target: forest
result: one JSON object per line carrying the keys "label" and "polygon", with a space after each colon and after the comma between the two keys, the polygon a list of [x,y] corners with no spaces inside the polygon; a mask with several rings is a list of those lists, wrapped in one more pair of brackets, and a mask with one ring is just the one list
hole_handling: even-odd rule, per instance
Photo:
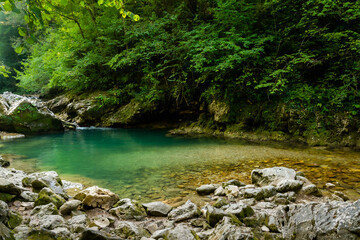
{"label": "forest", "polygon": [[[339,114],[356,125],[360,111],[360,95],[358,90],[360,70],[360,6],[356,0],[343,1],[331,0],[178,0],[130,0],[126,1],[108,0],[49,0],[23,1],[1,0],[3,10],[0,14],[0,54],[3,72],[0,81],[0,89],[49,96],[65,93],[76,95],[80,93],[101,91],[98,97],[100,106],[110,105],[114,106],[127,104],[133,99],[158,106],[162,109],[198,109],[215,101],[225,105],[229,113],[226,119],[213,124],[244,122],[252,127],[264,125],[269,129],[291,132],[291,126],[285,126],[273,115],[269,121],[263,120],[282,106],[287,113],[297,112],[296,133],[300,130],[302,122],[309,121],[301,132],[310,129],[328,129],[338,121],[335,116]],[[244,113],[252,115],[251,120],[246,120]]]}

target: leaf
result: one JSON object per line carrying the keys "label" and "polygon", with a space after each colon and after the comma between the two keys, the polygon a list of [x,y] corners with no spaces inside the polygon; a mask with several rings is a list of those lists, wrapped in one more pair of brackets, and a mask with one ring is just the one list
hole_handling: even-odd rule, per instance
{"label": "leaf", "polygon": [[19,27],[18,30],[18,32],[21,37],[25,37],[26,36],[26,32],[27,32],[25,28],[21,27]]}
{"label": "leaf", "polygon": [[35,41],[34,37],[29,37],[31,38],[27,38],[26,41],[28,44],[34,44],[35,42]]}
{"label": "leaf", "polygon": [[30,21],[29,15],[24,15],[24,19],[26,23],[29,23]]}
{"label": "leaf", "polygon": [[85,7],[85,2],[83,1],[81,1],[80,4],[82,7]]}
{"label": "leaf", "polygon": [[7,11],[12,11],[13,10],[12,5],[9,1],[6,1],[3,5],[4,10]]}
{"label": "leaf", "polygon": [[24,48],[23,46],[19,46],[15,48],[15,52],[18,54],[21,54]]}
{"label": "leaf", "polygon": [[140,20],[140,16],[138,15],[134,15],[133,20],[135,21],[139,21]]}
{"label": "leaf", "polygon": [[101,5],[104,3],[104,0],[98,0],[98,4]]}

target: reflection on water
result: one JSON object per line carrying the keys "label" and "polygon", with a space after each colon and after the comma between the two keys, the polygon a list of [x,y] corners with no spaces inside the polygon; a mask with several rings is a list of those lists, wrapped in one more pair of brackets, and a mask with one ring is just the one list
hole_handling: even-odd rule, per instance
{"label": "reflection on water", "polygon": [[122,197],[128,197],[144,200],[168,200],[177,196],[183,197],[194,192],[195,187],[207,183],[217,183],[236,178],[249,184],[251,169],[278,166],[290,167],[304,172],[306,176],[321,188],[328,182],[336,184],[335,190],[340,190],[346,193],[353,199],[358,199],[360,195],[360,153],[346,150],[329,151],[324,149],[287,147],[277,144],[252,144],[241,141],[200,138],[200,139],[173,137],[166,137],[165,131],[130,129],[117,129],[97,130],[93,129],[30,137],[26,139],[18,139],[1,143],[0,152],[5,153],[4,157],[11,160],[11,166],[29,172],[33,171],[56,170],[64,179],[81,182],[87,185],[97,185],[108,188],[117,193]]}

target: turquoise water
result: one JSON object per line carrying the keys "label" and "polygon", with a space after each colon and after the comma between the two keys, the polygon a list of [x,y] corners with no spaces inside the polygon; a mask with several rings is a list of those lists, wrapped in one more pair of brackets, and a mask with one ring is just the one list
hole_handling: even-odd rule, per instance
{"label": "turquoise water", "polygon": [[[166,131],[162,130],[127,129],[86,129],[56,134],[35,136],[0,143],[0,153],[5,154],[4,157],[11,160],[12,167],[29,171],[38,171],[53,170],[58,172],[63,179],[80,182],[89,185],[98,185],[116,192],[122,197],[129,197],[142,200],[165,200],[194,193],[194,188],[204,183],[215,183],[234,178],[249,182],[250,173],[253,168],[279,166],[285,166],[304,171],[313,182],[320,184],[330,182],[337,183],[339,190],[346,190],[356,198],[359,194],[360,153],[349,151],[330,151],[322,149],[306,148],[291,148],[287,146],[263,144],[252,144],[241,141],[201,138],[187,138],[166,136]],[[341,170],[346,167],[348,174]]]}

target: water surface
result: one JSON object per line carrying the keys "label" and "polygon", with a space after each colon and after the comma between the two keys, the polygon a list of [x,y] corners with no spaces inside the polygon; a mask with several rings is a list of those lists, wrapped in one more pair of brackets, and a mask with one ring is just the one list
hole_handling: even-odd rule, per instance
{"label": "water surface", "polygon": [[81,182],[87,185],[97,185],[110,189],[123,197],[135,198],[143,201],[156,200],[170,201],[183,198],[194,193],[195,187],[207,183],[217,183],[232,179],[238,179],[250,184],[250,174],[252,169],[279,166],[289,167],[304,172],[306,177],[322,188],[328,181],[336,185],[335,190],[342,190],[353,199],[360,199],[360,153],[347,150],[333,150],[299,147],[291,147],[280,144],[258,144],[235,140],[173,137],[166,136],[166,131],[160,130],[128,129],[85,129],[61,133],[28,137],[0,143],[0,151],[6,158],[11,160],[11,166],[29,172],[51,170],[57,171],[63,179]]}

